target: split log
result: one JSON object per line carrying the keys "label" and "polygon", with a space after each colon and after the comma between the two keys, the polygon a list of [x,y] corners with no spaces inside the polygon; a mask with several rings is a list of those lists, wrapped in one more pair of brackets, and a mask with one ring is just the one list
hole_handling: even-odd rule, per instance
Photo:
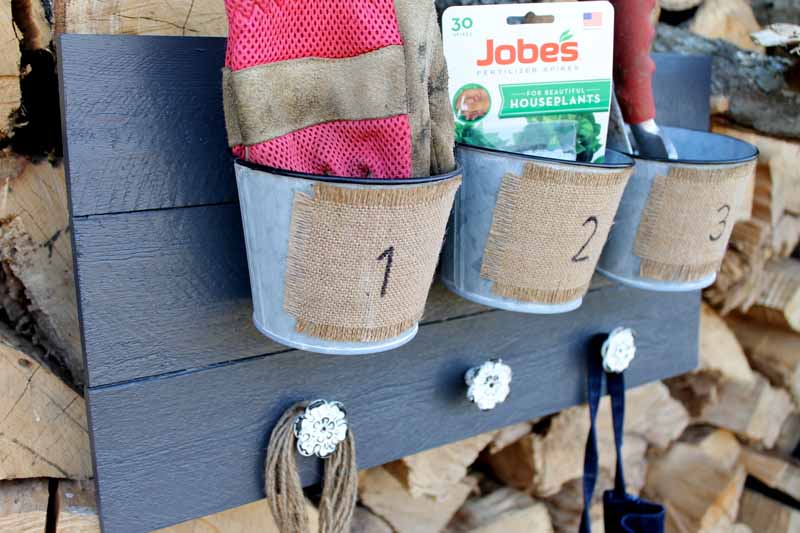
{"label": "split log", "polygon": [[400,481],[412,497],[417,498],[427,496],[436,499],[447,498],[453,486],[461,482],[467,475],[467,467],[474,463],[480,453],[494,438],[496,432],[489,432],[461,441],[412,455],[385,465],[383,467]]}
{"label": "split log", "polygon": [[[267,500],[263,499],[255,502],[158,530],[153,533],[199,533],[242,532],[281,533],[274,521]],[[100,533],[100,528],[93,482],[59,481],[56,500],[57,532],[62,533]],[[365,523],[364,509],[357,507],[352,533],[392,533],[391,527],[384,530],[377,527],[378,522],[368,521],[370,529],[357,529]],[[318,510],[311,502],[307,502],[306,511],[309,517],[309,524],[312,531],[318,531]]]}
{"label": "split log", "polygon": [[702,303],[700,321],[700,338],[699,349],[700,369],[717,372],[723,379],[737,381],[744,383],[752,383],[756,377],[750,367],[745,353],[735,334],[718,314],[708,305]]}
{"label": "split log", "polygon": [[745,354],[731,330],[712,308],[704,303],[701,308],[700,320],[699,367],[693,372],[670,379],[666,381],[672,395],[680,400],[692,416],[698,417],[708,405],[718,401],[718,391],[724,382],[739,382],[747,386],[755,382],[755,376],[749,365]]}
{"label": "split log", "polygon": [[70,481],[60,480],[57,487],[55,503],[56,507],[56,530],[60,533],[100,533],[100,523],[97,510],[95,487],[93,481]]}
{"label": "split log", "polygon": [[12,122],[11,117],[14,111],[19,107],[21,97],[19,76],[20,72],[20,52],[19,43],[12,20],[11,1],[0,2],[0,141],[10,134]]}
{"label": "split log", "polygon": [[754,42],[765,47],[786,47],[790,48],[790,53],[800,54],[800,25],[795,24],[775,23],[760,31],[753,32],[751,36]]}
{"label": "split log", "polygon": [[56,30],[60,32],[92,34],[178,35],[187,36],[227,36],[227,20],[223,2],[216,0],[179,0],[167,2],[143,2],[135,0],[125,0],[114,2],[96,2],[92,0],[61,0],[62,4],[56,11]]}
{"label": "split log", "polygon": [[746,448],[743,452],[743,461],[748,474],[754,477],[769,487],[779,491],[795,499],[800,501],[800,462],[794,459],[781,456],[777,454],[758,451]]}
{"label": "split log", "polygon": [[741,348],[730,329],[708,308],[704,306],[701,316],[700,368],[696,371],[667,381],[673,395],[681,400],[698,422],[705,422],[733,431],[741,437],[770,447],[775,443],[784,422],[793,409],[791,398],[785,390],[773,388],[761,375],[753,373]]}
{"label": "split log", "polygon": [[667,510],[667,530],[676,532],[719,531],[729,530],[736,521],[740,497],[743,489],[746,476],[744,467],[740,464],[731,469],[717,463],[714,457],[707,456],[707,451],[695,445],[682,442],[673,445],[668,452],[650,463],[644,493],[650,498],[663,504]]}
{"label": "split log", "polygon": [[[273,519],[267,500],[263,499],[243,506],[231,509],[159,530],[153,533],[202,533],[235,532],[285,533],[279,530]],[[311,531],[318,531],[318,510],[308,501],[306,511],[309,517],[309,526]]]}
{"label": "split log", "polygon": [[790,257],[797,248],[800,243],[800,217],[786,212],[779,222],[773,233],[772,246],[773,251],[779,257]]}
{"label": "split log", "polygon": [[355,510],[352,524],[351,533],[393,533],[392,527],[384,520],[361,506],[357,506]]}
{"label": "split log", "polygon": [[497,453],[522,438],[531,433],[533,426],[533,422],[525,422],[506,427],[499,430],[490,444],[487,451],[491,454]]}
{"label": "split log", "polygon": [[782,181],[773,178],[772,174],[768,166],[764,164],[760,161],[756,168],[754,190],[752,206],[752,217],[764,221],[773,229],[777,226],[785,211],[785,205],[784,201],[785,197]]}
{"label": "split log", "polygon": [[19,33],[21,48],[27,51],[49,49],[52,39],[52,33],[51,26],[47,18],[42,2],[33,0],[12,0],[11,5],[14,24]]}
{"label": "split log", "polygon": [[398,480],[382,467],[376,467],[360,473],[359,494],[363,505],[390,524],[396,533],[437,533],[443,529],[477,486],[475,478],[469,476],[452,487],[446,498],[435,500],[427,497],[413,498]]}
{"label": "split log", "polygon": [[800,456],[800,413],[794,412],[787,418],[782,427],[778,437],[772,449],[774,452],[782,454],[786,456],[793,455]]}
{"label": "split log", "polygon": [[49,482],[45,479],[24,480],[0,482],[0,531],[18,533],[41,533],[46,531],[46,524],[49,495]]}
{"label": "split log", "polygon": [[[534,432],[496,454],[489,456],[488,461],[497,476],[508,485],[543,498],[557,494],[565,483],[582,476],[584,450],[589,428],[588,407],[576,406],[553,416],[541,433]],[[643,455],[648,444],[665,448],[682,433],[688,423],[688,414],[681,404],[671,397],[667,388],[660,382],[628,391],[625,427],[626,440],[624,460],[629,473],[631,485],[635,486],[636,472],[642,472]],[[609,472],[613,471],[615,461],[609,399],[603,398],[598,415],[598,442],[601,468]]]}
{"label": "split log", "polygon": [[710,39],[723,39],[743,49],[764,53],[764,48],[754,43],[750,36],[752,32],[758,31],[761,27],[756,19],[751,6],[749,0],[705,0],[700,6],[689,24],[689,28],[692,32]]}
{"label": "split log", "polygon": [[743,492],[739,520],[749,526],[755,532],[784,533],[795,533],[800,532],[800,512],[757,492],[748,489]]}
{"label": "split log", "polygon": [[712,57],[712,94],[717,98],[726,98],[730,105],[724,115],[735,123],[750,127],[767,134],[787,137],[800,138],[800,117],[796,111],[800,106],[800,94],[792,90],[786,80],[786,75],[792,65],[791,61],[785,59],[742,50],[736,46],[721,40],[706,39],[687,30],[662,24],[657,26],[657,36],[654,46],[654,51],[708,55]]}
{"label": "split log", "polygon": [[761,288],[761,280],[765,266],[772,253],[769,245],[771,230],[768,224],[760,220],[752,219],[750,220],[737,222],[733,229],[729,246],[715,284],[703,293],[705,298],[713,305],[719,308],[721,313],[725,315],[737,309],[744,311],[750,308],[757,298]]}
{"label": "split log", "polygon": [[551,520],[546,506],[523,493],[506,486],[487,495],[469,499],[457,513],[447,528],[447,533],[527,533],[533,531],[540,533],[549,533],[553,531]]}
{"label": "split log", "polygon": [[[583,488],[582,479],[575,479],[565,484],[559,493],[547,499],[546,503],[555,531],[561,533],[572,533],[578,531],[583,511]],[[608,471],[601,469],[590,510],[591,531],[602,533],[604,530],[602,496],[603,492],[613,487],[613,482]],[[634,493],[630,489],[634,488],[637,495],[642,487],[635,487],[628,486],[629,492]]]}
{"label": "split log", "polygon": [[23,340],[11,336],[7,329],[0,328],[0,418],[3,422],[0,432],[0,479],[40,477],[83,479],[92,477],[92,466],[84,400],[32,356],[36,349]]}
{"label": "split log", "polygon": [[701,313],[700,336],[700,366],[697,371],[667,380],[671,393],[682,401],[697,422],[711,424],[734,432],[742,438],[770,447],[776,442],[784,422],[793,410],[791,398],[785,390],[772,387],[765,378],[751,370],[744,352],[728,326],[708,307],[704,306]]}
{"label": "split log", "polygon": [[800,406],[800,334],[782,329],[758,323],[739,317],[730,317],[727,323],[733,330],[746,353],[751,366],[766,377],[773,386],[785,388],[789,391],[796,405]]}
{"label": "split log", "polygon": [[662,9],[670,11],[686,11],[693,8],[697,7],[702,4],[704,0],[659,0],[659,4]]}
{"label": "split log", "polygon": [[800,24],[800,10],[798,10],[797,0],[751,0],[755,14],[760,24],[765,25],[776,23],[787,23]]}
{"label": "split log", "polygon": [[0,204],[0,254],[3,270],[0,280],[0,304],[18,333],[43,349],[51,369],[65,373],[68,380],[79,389],[83,383],[83,367],[73,273],[73,264],[65,178],[63,164],[52,165],[46,162],[35,164],[24,158],[11,156],[0,159],[0,183],[3,200]]}
{"label": "split log", "polygon": [[752,307],[746,311],[747,316],[765,323],[800,331],[800,261],[790,258],[770,260],[765,266],[761,279],[759,291]]}
{"label": "split log", "polygon": [[10,146],[15,152],[38,156],[60,156],[62,149],[56,59],[52,43],[52,28],[45,12],[45,6],[51,4],[36,0],[11,0],[11,7],[15,31],[19,39],[19,55],[18,80],[20,91],[20,108],[13,114],[13,133],[10,138]]}
{"label": "split log", "polygon": [[701,451],[718,466],[724,469],[733,470],[742,460],[743,448],[734,434],[729,431],[708,426],[691,426],[681,437],[680,442],[691,444]]}
{"label": "split log", "polygon": [[800,173],[797,168],[800,161],[800,143],[759,134],[750,130],[734,127],[715,120],[711,131],[737,138],[755,145],[759,150],[759,164],[766,164],[773,181],[779,182],[784,195],[784,205],[787,210],[796,215],[800,215]]}
{"label": "split log", "polygon": [[790,396],[785,390],[773,388],[766,379],[757,374],[755,382],[750,384],[733,381],[722,382],[718,390],[716,400],[704,406],[697,420],[730,430],[746,440],[770,448],[775,444],[783,424],[794,409]]}
{"label": "split log", "polygon": [[[496,476],[509,486],[529,492],[538,498],[547,498],[558,494],[565,484],[582,476],[585,445],[588,428],[588,411],[584,409],[569,409],[555,416],[546,435],[535,434],[524,438],[488,459]],[[642,486],[645,468],[644,456],[647,450],[647,441],[634,434],[626,434],[623,461],[631,487]],[[616,459],[611,435],[598,429],[598,444],[600,448],[600,467],[603,472],[602,478],[610,481]]]}

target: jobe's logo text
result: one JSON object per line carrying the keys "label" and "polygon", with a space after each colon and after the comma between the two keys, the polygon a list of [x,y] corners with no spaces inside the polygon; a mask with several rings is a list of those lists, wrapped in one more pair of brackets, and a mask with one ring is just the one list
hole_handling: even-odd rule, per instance
{"label": "jobe's logo text", "polygon": [[495,64],[502,65],[508,65],[518,62],[524,64],[531,64],[540,61],[545,63],[564,62],[575,62],[579,57],[578,42],[570,41],[560,43],[550,42],[539,45],[529,43],[525,43],[523,39],[517,39],[516,46],[508,44],[496,46],[493,39],[487,39],[486,44],[486,57],[477,61],[477,65],[483,67]]}

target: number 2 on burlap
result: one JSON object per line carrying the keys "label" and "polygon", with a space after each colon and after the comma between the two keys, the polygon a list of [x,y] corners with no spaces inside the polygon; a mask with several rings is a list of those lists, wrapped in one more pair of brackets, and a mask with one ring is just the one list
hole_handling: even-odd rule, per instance
{"label": "number 2 on burlap", "polygon": [[383,251],[377,259],[378,262],[386,260],[386,264],[384,274],[383,281],[381,289],[380,294],[382,298],[386,295],[388,288],[391,271],[393,263],[394,250],[394,246],[390,246],[390,247]]}
{"label": "number 2 on burlap", "polygon": [[574,256],[571,258],[572,262],[578,263],[588,261],[590,257],[586,255],[582,255],[595,236],[597,232],[599,224],[598,220],[596,216],[590,216],[582,225],[583,228],[590,224],[593,224],[593,229],[591,234],[587,240]]}
{"label": "number 2 on burlap", "polygon": [[718,241],[724,235],[726,228],[727,230],[728,219],[731,212],[731,207],[727,204],[723,204],[717,211],[718,214],[722,215],[723,211],[725,213],[721,220],[716,224],[721,227],[718,234],[711,233],[709,236],[709,240],[712,242]]}

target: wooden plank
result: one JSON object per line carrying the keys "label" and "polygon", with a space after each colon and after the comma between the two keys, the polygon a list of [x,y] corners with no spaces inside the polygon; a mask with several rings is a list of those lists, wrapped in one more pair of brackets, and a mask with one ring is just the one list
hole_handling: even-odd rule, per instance
{"label": "wooden plank", "polygon": [[58,44],[65,151],[71,183],[71,207],[74,216],[226,202],[236,199],[236,187],[226,140],[222,104],[220,68],[223,64],[225,40],[217,38],[61,35]]}
{"label": "wooden plank", "polygon": [[[658,123],[663,126],[669,126],[708,131],[710,127],[710,114],[711,60],[708,56],[664,53],[652,54],[656,65],[653,83],[653,90],[656,106]],[[678,92],[682,98],[674,97]]]}
{"label": "wooden plank", "polygon": [[[354,357],[334,357],[293,351],[156,378],[88,390],[102,519],[106,530],[117,532],[144,531],[241,505],[262,497],[263,457],[267,435],[280,414],[294,401],[324,397],[345,402],[357,439],[359,467],[381,464],[416,452],[563,409],[584,400],[588,337],[625,323],[638,331],[640,350],[627,379],[632,386],[688,371],[697,364],[699,293],[659,294],[609,286],[590,294],[581,310],[562,316],[533,316],[497,311],[423,326],[417,338],[404,348],[382,354]],[[481,413],[464,398],[464,370],[491,357],[502,357],[515,371],[510,400],[493,411]],[[301,462],[305,485],[319,480],[316,462]]]}
{"label": "wooden plank", "polygon": [[[258,333],[251,323],[252,308],[246,258],[238,205],[203,207],[87,217],[74,220],[79,294],[90,387],[287,350]],[[441,320],[482,311],[487,309],[465,301],[440,288],[433,292],[428,308],[427,321]]]}
{"label": "wooden plank", "polygon": [[99,216],[74,220],[78,285],[89,386],[96,386],[284,350],[258,333],[250,322],[252,312],[248,274],[238,205],[154,211],[112,216]]}
{"label": "wooden plank", "polygon": [[[236,190],[226,142],[220,86],[226,39],[200,37],[97,35],[64,35],[59,36],[58,45],[65,146],[72,182],[72,209],[75,216],[221,203],[235,200]],[[711,81],[708,58],[654,54],[658,66],[654,86],[660,121],[666,124],[708,130],[708,87]],[[676,89],[689,98],[674,99]]]}
{"label": "wooden plank", "polygon": [[[90,386],[98,386],[254,356],[280,352],[288,349],[262,336],[251,323],[252,308],[246,259],[238,205],[228,205],[86,217],[74,219],[79,297]],[[424,322],[439,321],[489,310],[457,297],[437,284],[430,293]],[[597,276],[593,287],[609,286],[607,279]]]}

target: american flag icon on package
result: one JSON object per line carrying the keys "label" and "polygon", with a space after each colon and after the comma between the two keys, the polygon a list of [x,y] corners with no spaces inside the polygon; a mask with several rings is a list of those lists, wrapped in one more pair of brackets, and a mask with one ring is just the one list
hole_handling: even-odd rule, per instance
{"label": "american flag icon on package", "polygon": [[598,27],[602,26],[602,12],[585,12],[583,15],[583,23],[584,27]]}

